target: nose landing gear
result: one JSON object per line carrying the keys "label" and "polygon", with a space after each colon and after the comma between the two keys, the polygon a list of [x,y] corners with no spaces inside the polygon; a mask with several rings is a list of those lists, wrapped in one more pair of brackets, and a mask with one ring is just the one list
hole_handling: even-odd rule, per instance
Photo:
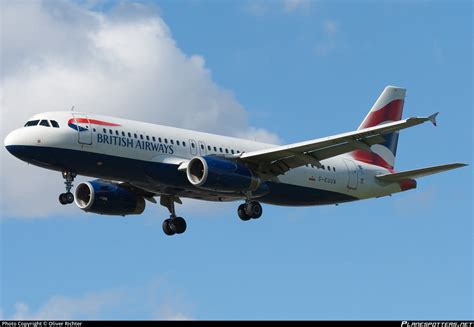
{"label": "nose landing gear", "polygon": [[74,200],[74,195],[70,192],[73,186],[72,182],[73,183],[74,179],[77,175],[78,174],[68,171],[64,171],[63,170],[62,175],[65,180],[64,185],[65,183],[66,193],[61,193],[59,196],[59,202],[63,205],[69,204],[73,202]]}

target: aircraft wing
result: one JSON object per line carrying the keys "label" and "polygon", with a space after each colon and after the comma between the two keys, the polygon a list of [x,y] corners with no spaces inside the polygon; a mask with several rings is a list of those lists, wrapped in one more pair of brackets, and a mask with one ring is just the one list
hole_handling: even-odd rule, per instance
{"label": "aircraft wing", "polygon": [[320,161],[332,157],[359,149],[370,151],[370,146],[376,144],[383,143],[385,140],[384,135],[430,121],[436,126],[436,117],[438,113],[425,117],[414,117],[402,120],[332,136],[261,150],[241,154],[237,159],[248,164],[261,173],[271,176],[277,176],[283,174],[287,171],[294,168],[310,164],[320,167],[321,165]]}
{"label": "aircraft wing", "polygon": [[468,165],[461,163],[450,163],[452,164],[447,164],[436,166],[423,168],[388,174],[377,175],[376,178],[383,181],[390,182],[397,182],[402,181],[408,179],[414,179],[442,172],[453,169],[462,167]]}

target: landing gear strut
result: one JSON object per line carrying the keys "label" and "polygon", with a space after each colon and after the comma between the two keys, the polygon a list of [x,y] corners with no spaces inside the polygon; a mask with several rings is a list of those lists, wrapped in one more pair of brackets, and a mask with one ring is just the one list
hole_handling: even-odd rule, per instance
{"label": "landing gear strut", "polygon": [[263,212],[262,206],[261,206],[259,202],[255,201],[249,201],[243,204],[241,204],[238,208],[238,215],[241,220],[246,221],[250,220],[251,218],[256,219],[260,218]]}
{"label": "landing gear strut", "polygon": [[65,183],[66,193],[61,193],[59,196],[59,202],[64,205],[72,203],[74,200],[74,195],[70,192],[73,186],[73,181],[77,174],[69,171],[64,171],[63,170],[62,175],[65,180],[64,185]]}
{"label": "landing gear strut", "polygon": [[175,201],[181,203],[178,197],[167,195],[160,195],[160,204],[168,209],[170,213],[170,218],[163,221],[162,227],[165,234],[169,236],[176,234],[181,234],[185,232],[187,225],[185,220],[181,217],[177,217],[175,211]]}

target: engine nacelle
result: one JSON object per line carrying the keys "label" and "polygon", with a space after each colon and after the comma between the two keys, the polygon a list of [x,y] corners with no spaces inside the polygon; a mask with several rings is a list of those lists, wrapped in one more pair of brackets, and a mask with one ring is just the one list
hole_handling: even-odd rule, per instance
{"label": "engine nacelle", "polygon": [[75,196],[75,202],[78,207],[84,211],[107,215],[118,215],[122,216],[136,214],[141,214],[145,208],[145,202],[144,198],[116,184],[99,180],[93,180],[95,181],[85,182],[80,184],[76,187]]}
{"label": "engine nacelle", "polygon": [[215,156],[207,156],[203,157],[195,157],[188,163],[187,170],[187,177],[190,183],[195,186],[203,189],[222,192],[228,192],[253,191],[258,189],[261,184],[261,180],[257,177],[253,175],[252,171],[247,167],[235,161]]}

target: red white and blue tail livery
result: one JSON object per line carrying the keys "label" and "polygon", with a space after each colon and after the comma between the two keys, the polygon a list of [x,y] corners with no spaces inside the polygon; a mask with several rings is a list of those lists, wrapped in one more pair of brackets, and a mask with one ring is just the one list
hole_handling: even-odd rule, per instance
{"label": "red white and blue tail livery", "polygon": [[[377,100],[361,124],[358,129],[359,130],[401,120],[403,111],[404,102],[406,91],[405,89],[392,86],[387,86]],[[352,153],[354,159],[368,163],[374,164],[389,169],[394,169],[399,133],[400,132],[396,131],[384,135],[385,139],[384,143],[375,144],[370,147],[370,151],[362,150],[357,150]]]}
{"label": "red white and blue tail livery", "polygon": [[[147,123],[87,113],[61,111],[41,113],[29,119],[24,126],[11,132],[4,141],[6,149],[19,159],[43,168],[59,171],[65,180],[66,192],[59,195],[60,204],[74,203],[85,212],[121,216],[143,213],[147,202],[157,203],[156,199],[170,211],[170,217],[163,222],[163,230],[167,235],[182,234],[187,228],[186,220],[176,215],[175,204],[181,204],[184,197],[212,201],[244,201],[238,207],[238,216],[245,221],[262,217],[262,203],[290,206],[300,206],[334,204],[389,195],[415,188],[417,178],[464,166],[461,162],[398,172],[394,171],[399,131],[429,121],[436,125],[436,113],[427,117],[402,118],[406,89],[387,85],[357,130],[332,136],[281,146]],[[72,194],[73,180],[78,174],[97,178],[78,185]]]}

